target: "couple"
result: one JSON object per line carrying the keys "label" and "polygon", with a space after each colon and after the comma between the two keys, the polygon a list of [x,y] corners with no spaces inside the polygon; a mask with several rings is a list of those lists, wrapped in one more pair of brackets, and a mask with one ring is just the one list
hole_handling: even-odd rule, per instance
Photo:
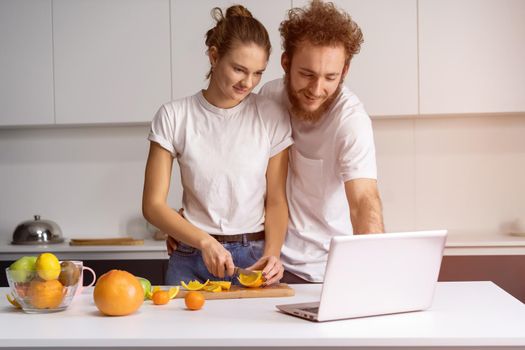
{"label": "couple", "polygon": [[[142,211],[146,219],[168,235],[168,248],[173,247],[166,276],[166,284],[175,284],[188,280],[226,279],[236,283],[232,276],[235,266],[263,271],[266,286],[281,281],[291,283],[322,282],[331,236],[383,232],[381,205],[377,187],[375,153],[371,121],[359,100],[343,84],[352,56],[359,51],[362,40],[361,30],[349,15],[329,3],[313,0],[308,7],[292,9],[280,26],[284,51],[280,60],[286,76],[264,85],[258,95],[251,92],[259,82],[268,62],[271,47],[266,28],[240,4],[228,8],[225,15],[217,8],[213,10],[216,25],[205,34],[210,66],[208,87],[194,95],[164,104],[153,119],[149,136],[150,148],[146,169]],[[180,167],[183,190],[183,211],[176,212],[166,203],[174,158]]]}

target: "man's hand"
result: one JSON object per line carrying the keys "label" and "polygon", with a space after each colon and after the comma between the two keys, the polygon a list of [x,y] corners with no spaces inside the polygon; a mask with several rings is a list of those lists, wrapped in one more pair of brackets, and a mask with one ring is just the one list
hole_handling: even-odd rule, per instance
{"label": "man's hand", "polygon": [[[167,236],[166,243],[168,255],[171,256],[171,255],[177,248],[177,243],[175,239],[168,235]],[[184,214],[184,210],[185,209],[181,208],[177,211],[181,217],[185,218]]]}
{"label": "man's hand", "polygon": [[283,276],[284,272],[284,268],[279,258],[275,256],[264,256],[255,263],[246,269],[250,270],[262,270],[262,274],[265,281],[262,286],[267,286],[278,282]]}
{"label": "man's hand", "polygon": [[167,248],[167,252],[171,257],[171,255],[177,248],[177,241],[172,237],[168,235],[167,234],[166,244]]}

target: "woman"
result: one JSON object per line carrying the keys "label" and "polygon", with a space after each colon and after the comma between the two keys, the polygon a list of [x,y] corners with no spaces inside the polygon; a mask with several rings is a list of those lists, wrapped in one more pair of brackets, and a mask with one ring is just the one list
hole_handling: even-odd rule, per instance
{"label": "woman", "polygon": [[[247,9],[238,4],[227,9],[225,16],[218,7],[211,11],[217,24],[205,34],[210,65],[208,88],[194,95],[165,104],[159,110],[153,120],[149,136],[150,148],[146,169],[143,199],[143,213],[147,220],[177,241],[177,247],[170,258],[166,279],[167,284],[177,284],[181,281],[215,279],[227,279],[237,283],[232,275],[236,266],[261,269],[268,285],[277,282],[282,276],[284,270],[279,258],[286,230],[288,211],[286,202],[285,187],[288,162],[287,148],[292,144],[291,131],[286,111],[269,99],[250,93],[260,80],[269,58],[271,47],[266,29]],[[170,208],[167,202],[173,159],[177,158],[180,167],[183,190],[183,216]]]}

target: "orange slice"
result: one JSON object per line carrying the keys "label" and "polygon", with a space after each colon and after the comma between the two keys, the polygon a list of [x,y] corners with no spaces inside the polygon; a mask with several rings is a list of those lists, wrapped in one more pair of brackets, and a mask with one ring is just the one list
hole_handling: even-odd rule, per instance
{"label": "orange slice", "polygon": [[[180,289],[179,285],[174,287],[170,287],[168,291],[166,291],[170,300],[176,297]],[[160,286],[154,286],[151,290],[146,293],[146,298],[154,301],[153,297],[155,293],[160,291],[164,292],[166,292],[162,290]]]}
{"label": "orange slice", "polygon": [[208,280],[204,283],[200,283],[200,282],[196,280],[192,280],[187,284],[183,281],[181,281],[181,285],[187,290],[192,291],[197,291],[203,289],[209,282],[209,280]]}
{"label": "orange slice", "polygon": [[246,287],[253,288],[259,287],[262,285],[263,281],[262,275],[262,271],[252,271],[258,273],[256,274],[252,274],[246,275],[244,274],[240,274],[238,278],[240,284]]}
{"label": "orange slice", "polygon": [[221,286],[219,285],[214,284],[210,284],[202,288],[203,291],[212,292],[221,292],[222,290]]}
{"label": "orange slice", "polygon": [[11,294],[6,294],[6,297],[9,302],[16,308],[21,308],[21,306]]}
{"label": "orange slice", "polygon": [[231,282],[229,281],[211,281],[210,280],[209,285],[217,286],[216,285],[220,286],[221,290],[229,290],[231,287]]}
{"label": "orange slice", "polygon": [[169,294],[170,299],[176,298],[175,297],[178,293],[180,289],[180,287],[178,286],[174,287],[169,288],[168,292]]}

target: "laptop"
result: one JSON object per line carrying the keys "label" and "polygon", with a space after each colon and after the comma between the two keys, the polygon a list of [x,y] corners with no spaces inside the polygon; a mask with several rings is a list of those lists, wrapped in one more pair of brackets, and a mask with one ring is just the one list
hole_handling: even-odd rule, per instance
{"label": "laptop", "polygon": [[280,305],[275,306],[282,312],[309,320],[318,322],[361,317],[425,310],[431,306],[441,264],[447,232],[446,230],[340,236],[332,237],[320,299],[318,302]]}

